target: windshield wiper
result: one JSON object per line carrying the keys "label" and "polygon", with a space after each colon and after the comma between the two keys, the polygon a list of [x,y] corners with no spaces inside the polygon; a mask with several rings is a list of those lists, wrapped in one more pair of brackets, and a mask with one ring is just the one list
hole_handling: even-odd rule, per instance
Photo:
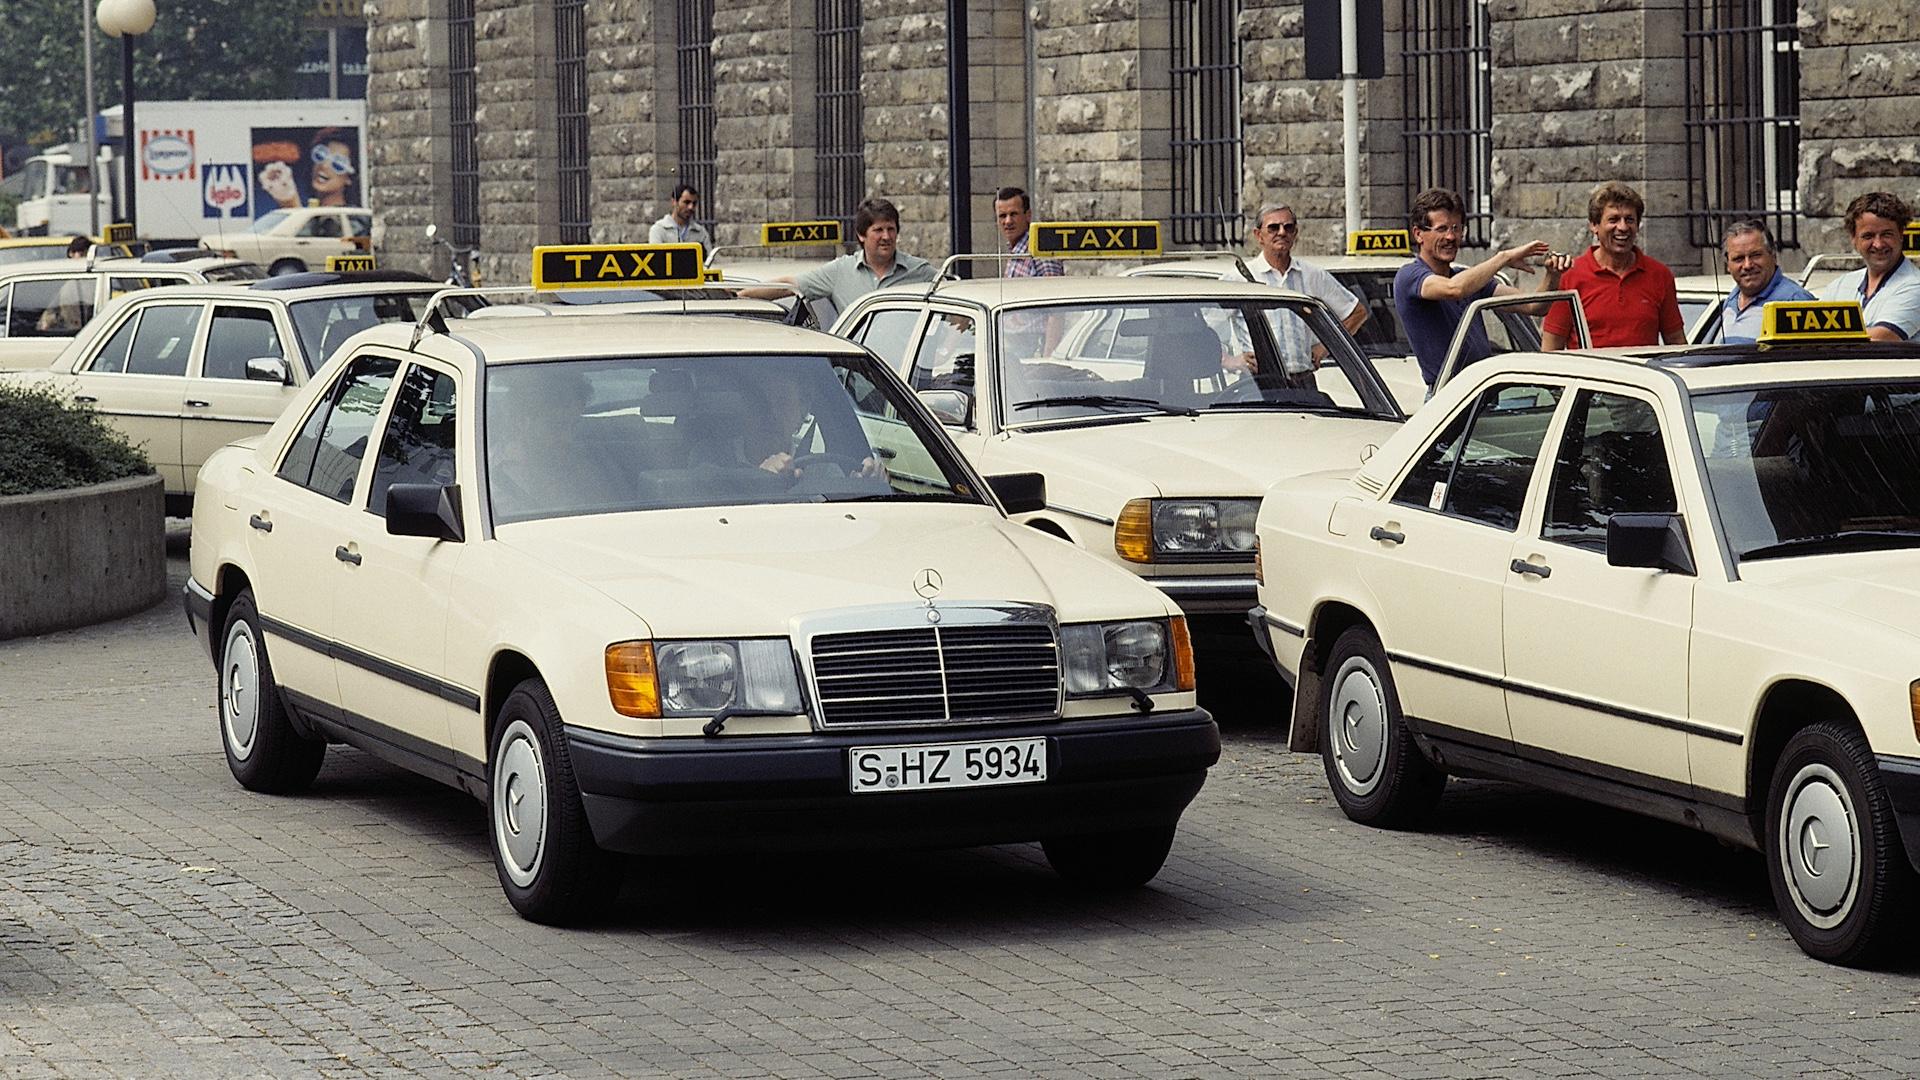
{"label": "windshield wiper", "polygon": [[1017,403],[1011,407],[1016,411],[1033,408],[1055,406],[1080,406],[1117,408],[1140,407],[1152,409],[1168,415],[1189,416],[1199,416],[1198,410],[1189,407],[1166,404],[1149,398],[1112,395],[1076,395],[1049,397]]}
{"label": "windshield wiper", "polygon": [[896,491],[886,493],[851,496],[843,498],[834,498],[827,501],[835,503],[897,501],[935,501],[965,503],[971,503],[980,501],[949,492],[910,492]]}
{"label": "windshield wiper", "polygon": [[1794,555],[1815,554],[1860,550],[1877,550],[1907,547],[1920,547],[1920,530],[1850,530],[1795,538],[1743,551],[1738,555],[1744,560]]}
{"label": "windshield wiper", "polygon": [[1207,405],[1207,409],[1253,409],[1266,408],[1321,412],[1346,412],[1353,411],[1336,405],[1279,400],[1240,400],[1238,401],[1215,402]]}

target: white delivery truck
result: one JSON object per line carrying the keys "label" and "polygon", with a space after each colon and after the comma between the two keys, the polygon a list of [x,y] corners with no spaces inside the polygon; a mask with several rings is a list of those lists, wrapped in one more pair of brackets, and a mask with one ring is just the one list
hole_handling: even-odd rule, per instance
{"label": "white delivery truck", "polygon": [[[136,237],[159,243],[191,243],[203,235],[247,231],[255,220],[277,209],[312,205],[365,206],[367,181],[364,154],[365,102],[348,99],[241,101],[142,101],[137,104],[133,146]],[[17,211],[18,232],[29,235],[90,232],[89,198],[99,199],[101,224],[125,218],[120,108],[102,111],[95,126],[100,148],[99,183],[91,183],[86,173],[84,140],[56,147],[27,161],[27,189]]]}

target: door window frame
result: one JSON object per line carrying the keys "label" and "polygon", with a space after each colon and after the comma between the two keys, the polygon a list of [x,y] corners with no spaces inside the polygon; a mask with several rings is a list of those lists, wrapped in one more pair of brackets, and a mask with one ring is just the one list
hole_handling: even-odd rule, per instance
{"label": "door window frame", "polygon": [[[1550,473],[1572,398],[1584,384],[1579,380],[1509,371],[1489,375],[1460,407],[1434,429],[1417,454],[1404,463],[1380,495],[1386,503],[1516,536],[1538,534],[1544,485]],[[1514,524],[1511,528],[1445,508],[1435,508],[1426,503],[1399,500],[1397,494],[1437,439],[1459,419],[1464,409],[1470,415],[1463,433],[1462,454],[1480,418],[1481,404],[1488,391],[1509,386],[1557,389],[1559,394],[1535,455]],[[1459,462],[1457,456],[1449,470],[1447,502],[1451,500],[1454,474]]]}

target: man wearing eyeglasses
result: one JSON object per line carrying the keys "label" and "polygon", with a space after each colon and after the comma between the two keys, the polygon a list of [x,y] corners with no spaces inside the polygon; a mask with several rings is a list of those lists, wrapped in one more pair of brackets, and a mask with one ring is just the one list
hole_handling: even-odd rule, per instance
{"label": "man wearing eyeglasses", "polygon": [[[1281,289],[1320,298],[1351,334],[1369,318],[1368,309],[1326,270],[1293,256],[1299,228],[1297,215],[1285,204],[1268,203],[1260,207],[1251,236],[1262,257],[1249,267],[1256,280]],[[1271,320],[1282,360],[1289,375],[1302,375],[1313,370],[1324,351],[1311,330],[1296,316],[1281,312]],[[1257,366],[1244,325],[1235,321],[1231,351],[1237,355],[1237,361],[1230,360],[1227,368],[1254,372]],[[1223,274],[1223,280],[1244,281],[1237,267]]]}
{"label": "man wearing eyeglasses", "polygon": [[[1500,251],[1473,266],[1456,270],[1453,260],[1458,256],[1465,232],[1465,205],[1457,192],[1436,188],[1421,192],[1415,199],[1409,217],[1416,245],[1416,257],[1396,273],[1393,289],[1395,307],[1430,391],[1442,368],[1455,331],[1472,302],[1491,296],[1516,294],[1521,291],[1501,281],[1497,272],[1508,267],[1532,274],[1534,259],[1545,258],[1542,292],[1556,289],[1571,260],[1566,255],[1555,255],[1545,241],[1536,241]],[[1477,323],[1469,328],[1459,367],[1483,359],[1492,352],[1485,328]],[[1529,313],[1542,314],[1546,305],[1535,305]]]}

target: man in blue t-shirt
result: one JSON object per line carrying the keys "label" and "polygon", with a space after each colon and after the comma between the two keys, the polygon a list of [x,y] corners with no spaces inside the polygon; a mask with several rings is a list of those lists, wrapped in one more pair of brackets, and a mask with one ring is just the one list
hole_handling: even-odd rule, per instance
{"label": "man in blue t-shirt", "polygon": [[1812,294],[1779,271],[1775,241],[1762,222],[1750,219],[1737,222],[1727,228],[1723,236],[1723,248],[1728,272],[1736,286],[1722,303],[1718,329],[1718,340],[1725,343],[1754,343],[1761,332],[1765,305],[1774,301],[1815,299]]}
{"label": "man in blue t-shirt", "polygon": [[[1491,296],[1516,294],[1521,291],[1500,281],[1496,272],[1509,267],[1532,274],[1534,259],[1546,257],[1542,291],[1557,289],[1561,273],[1571,264],[1570,256],[1553,254],[1544,240],[1500,251],[1469,268],[1456,271],[1453,264],[1464,235],[1465,205],[1459,196],[1451,190],[1434,188],[1418,194],[1409,213],[1417,249],[1416,257],[1397,272],[1393,288],[1395,307],[1431,393],[1459,323],[1471,302]],[[1458,366],[1463,367],[1492,353],[1484,327],[1472,325]],[[1547,305],[1540,305],[1528,313],[1543,314]]]}

